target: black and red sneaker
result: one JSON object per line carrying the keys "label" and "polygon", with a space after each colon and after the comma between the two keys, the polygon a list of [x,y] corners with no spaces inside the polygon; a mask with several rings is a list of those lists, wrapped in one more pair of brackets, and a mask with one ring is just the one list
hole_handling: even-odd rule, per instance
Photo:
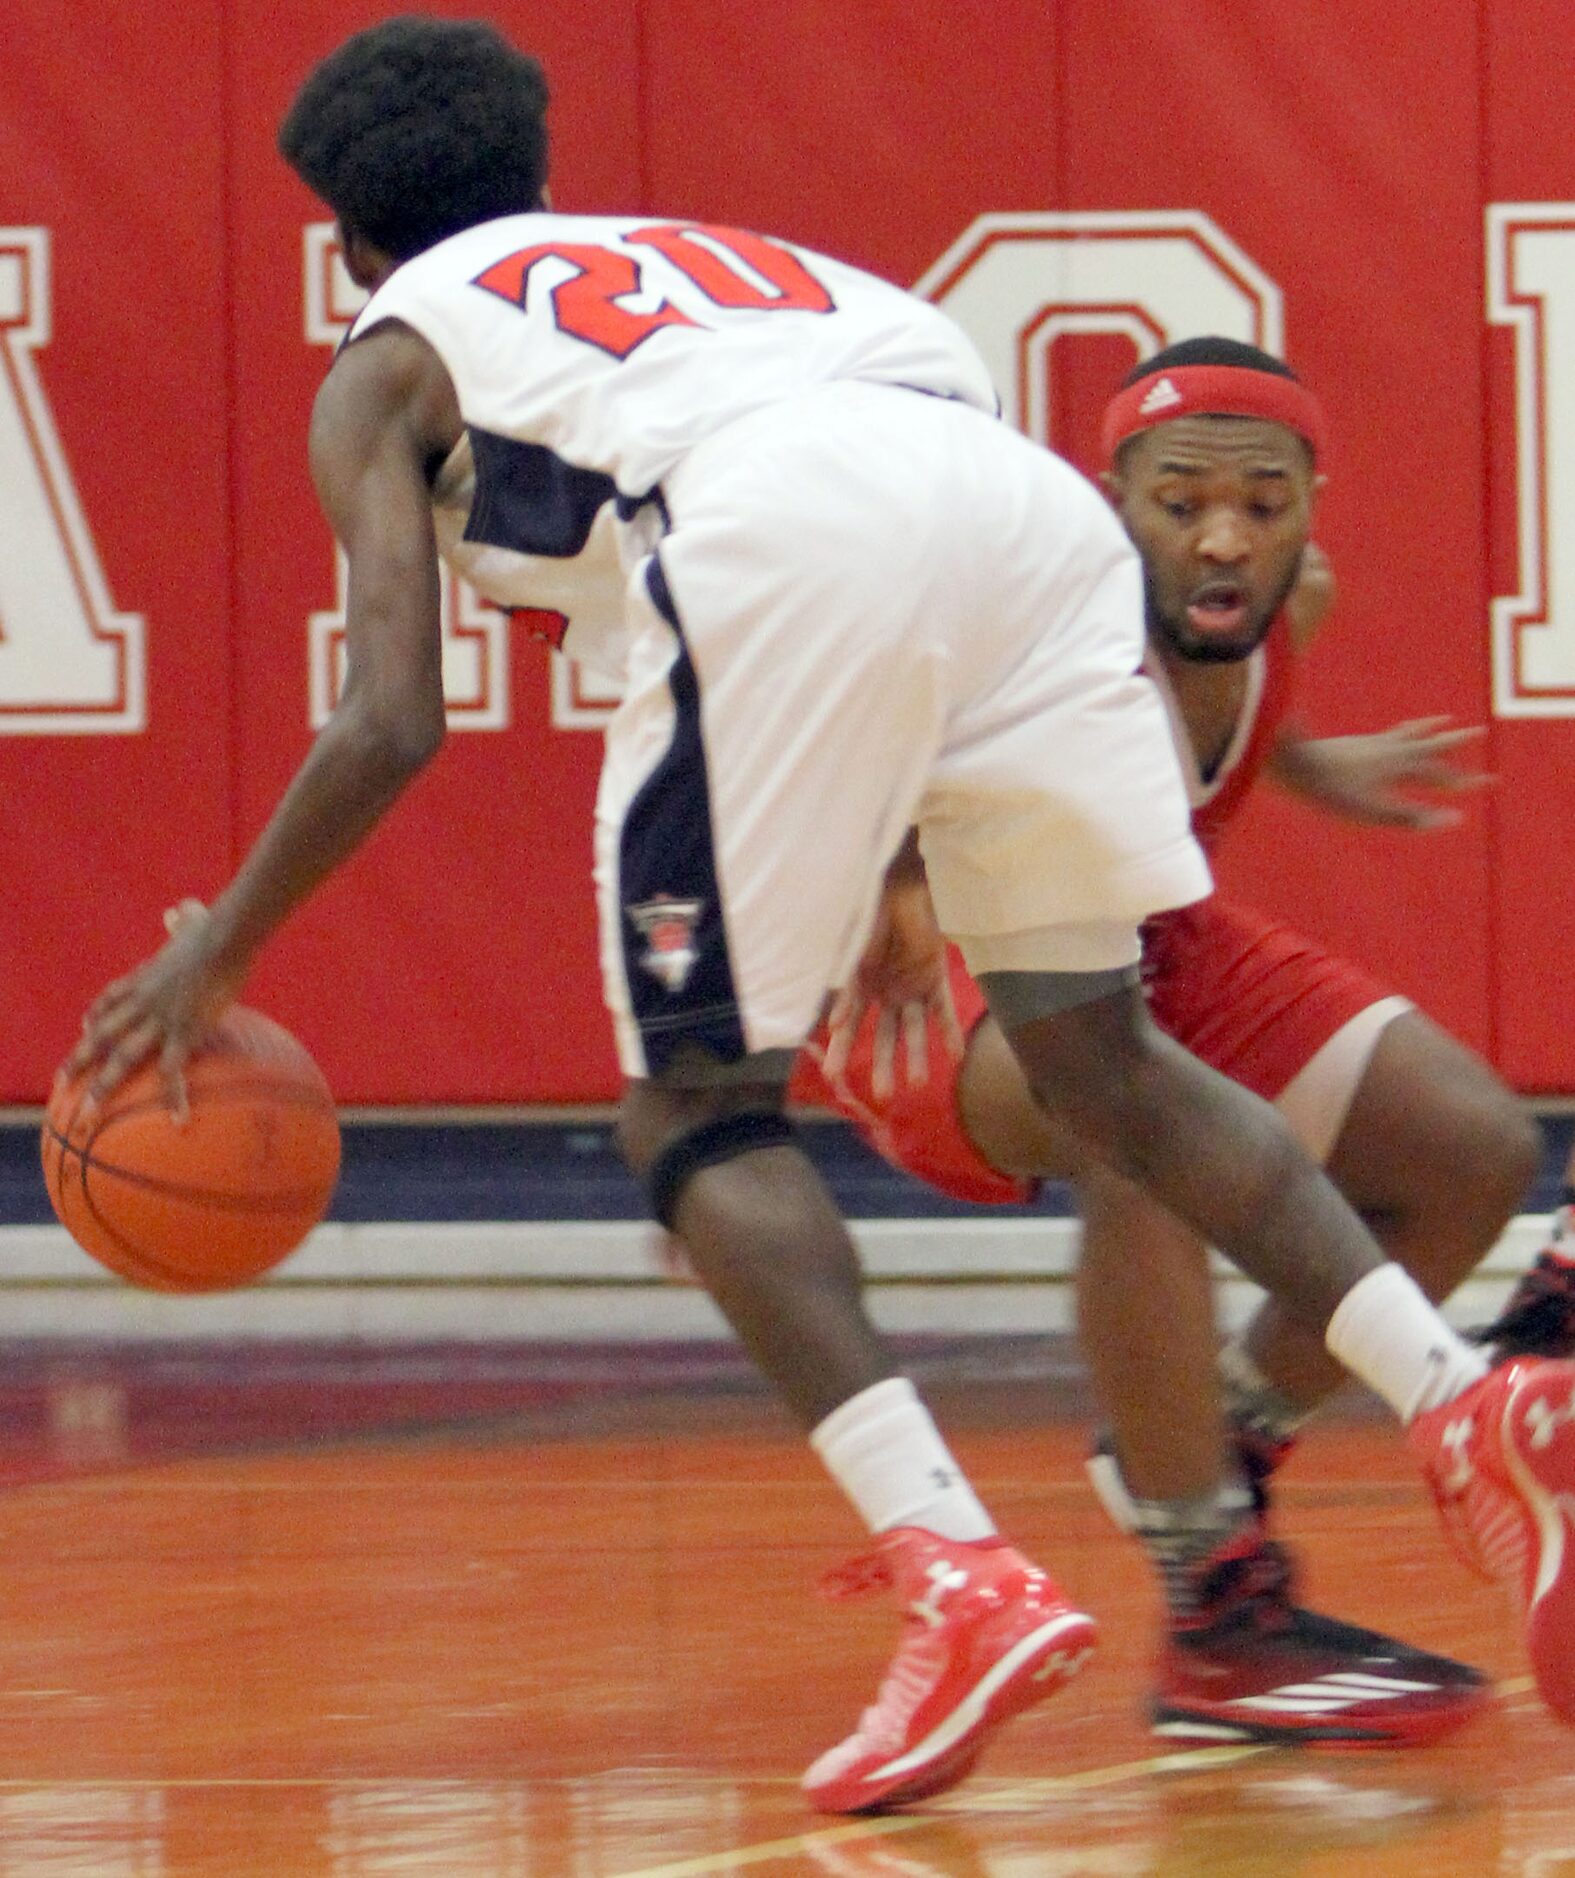
{"label": "black and red sneaker", "polygon": [[[1241,1509],[1263,1524],[1272,1512],[1271,1486],[1274,1476],[1296,1448],[1295,1436],[1275,1437],[1244,1423],[1232,1421],[1229,1428],[1237,1469]],[[1101,1506],[1120,1532],[1130,1536],[1139,1536],[1141,1521],[1139,1510],[1124,1482],[1110,1432],[1101,1431],[1085,1464],[1085,1472]]]}
{"label": "black and red sneaker", "polygon": [[1272,1508],[1270,1487],[1275,1475],[1289,1458],[1296,1446],[1295,1435],[1274,1436],[1243,1422],[1233,1420],[1230,1424],[1236,1459],[1243,1479],[1251,1494],[1254,1511],[1260,1520],[1266,1520]]}
{"label": "black and red sneaker", "polygon": [[1561,1359],[1575,1358],[1575,1252],[1567,1235],[1542,1251],[1520,1278],[1497,1320],[1465,1332],[1469,1341],[1490,1347],[1495,1364],[1527,1356]]}
{"label": "black and red sneaker", "polygon": [[1197,1569],[1197,1619],[1172,1629],[1161,1653],[1151,1712],[1153,1731],[1167,1738],[1210,1743],[1254,1743],[1346,1749],[1417,1746],[1432,1742],[1460,1727],[1493,1699],[1487,1678],[1469,1666],[1413,1647],[1388,1636],[1334,1620],[1295,1604],[1293,1570],[1282,1548],[1250,1526],[1227,1542]]}

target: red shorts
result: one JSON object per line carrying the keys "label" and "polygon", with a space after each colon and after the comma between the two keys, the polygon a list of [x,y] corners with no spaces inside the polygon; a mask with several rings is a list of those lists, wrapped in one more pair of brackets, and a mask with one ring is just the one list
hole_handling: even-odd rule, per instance
{"label": "red shorts", "polygon": [[[1150,920],[1144,931],[1144,986],[1158,1026],[1208,1064],[1270,1102],[1351,1020],[1392,994],[1368,973],[1254,910],[1217,896]],[[951,1061],[934,1022],[929,1039],[929,1081],[914,1088],[904,1083],[899,1060],[897,1089],[879,1100],[873,1090],[874,1022],[866,1022],[836,1088],[827,1082],[819,1063],[826,1032],[818,1031],[799,1057],[789,1091],[792,1100],[841,1112],[884,1159],[954,1197],[983,1204],[1030,1203],[1036,1184],[1002,1176],[985,1162],[965,1135],[957,1107],[959,1065]],[[951,958],[951,986],[964,1034],[970,1036],[987,1009],[982,995],[954,951]]]}
{"label": "red shorts", "polygon": [[[964,1131],[957,1106],[960,1064],[951,1059],[937,1020],[930,1020],[928,1040],[929,1079],[915,1087],[906,1082],[900,1057],[894,1093],[878,1098],[873,1089],[875,1023],[869,1017],[860,1030],[846,1067],[834,1086],[823,1074],[821,1060],[827,1040],[825,1026],[819,1028],[798,1056],[788,1093],[791,1101],[836,1110],[852,1123],[862,1138],[890,1163],[954,1197],[983,1204],[1020,1204],[1032,1202],[1038,1185],[999,1174],[979,1155]],[[954,948],[950,955],[950,976],[955,1007],[965,1037],[970,1037],[987,1010],[983,996]]]}

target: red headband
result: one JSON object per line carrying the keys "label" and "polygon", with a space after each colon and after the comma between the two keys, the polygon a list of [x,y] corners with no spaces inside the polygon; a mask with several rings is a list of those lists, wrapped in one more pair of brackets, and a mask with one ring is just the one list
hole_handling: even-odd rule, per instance
{"label": "red headband", "polygon": [[1135,433],[1182,416],[1199,413],[1260,418],[1285,425],[1304,439],[1318,458],[1323,449],[1324,419],[1318,400],[1298,381],[1279,374],[1250,367],[1218,365],[1159,367],[1117,393],[1106,408],[1101,432],[1106,462],[1112,461],[1119,446]]}

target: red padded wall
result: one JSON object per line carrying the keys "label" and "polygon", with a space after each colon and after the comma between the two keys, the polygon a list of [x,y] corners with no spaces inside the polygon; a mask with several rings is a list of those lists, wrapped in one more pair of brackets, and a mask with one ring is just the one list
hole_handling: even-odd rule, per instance
{"label": "red padded wall", "polygon": [[[1513,336],[1486,314],[1487,204],[1560,201],[1569,190],[1575,76],[1548,53],[1564,20],[1552,0],[1438,0],[1426,28],[1378,0],[1250,6],[1243,0],[1073,0],[975,5],[791,0],[767,10],[696,0],[507,0],[495,17],[546,61],[554,88],[555,194],[563,207],[701,216],[760,227],[836,252],[909,285],[929,276],[980,217],[1078,212],[1115,240],[1184,211],[1203,218],[1279,291],[1285,350],[1325,399],[1334,437],[1319,525],[1343,594],[1306,678],[1305,716],[1319,730],[1365,729],[1436,711],[1491,725],[1498,786],[1453,834],[1423,838],[1342,828],[1264,795],[1224,858],[1224,878],[1362,958],[1534,1089],[1575,1089],[1575,1052],[1556,983],[1575,795],[1575,719],[1492,714],[1489,601],[1518,588],[1521,487]],[[264,820],[309,740],[309,618],[335,606],[335,554],[305,474],[305,425],[329,351],[306,331],[304,229],[324,215],[274,153],[277,120],[310,63],[381,10],[337,0],[282,0],[259,15],[216,0],[146,17],[86,0],[68,37],[45,0],[12,0],[0,73],[0,229],[48,231],[54,330],[32,357],[114,607],[146,621],[148,707],[142,729],[22,732],[0,694],[0,769],[9,884],[0,955],[10,1021],[0,1032],[0,1101],[37,1101],[89,994],[154,942],[163,905],[219,885]],[[249,992],[309,1040],[345,1101],[481,1103],[599,1099],[616,1080],[597,987],[588,871],[596,731],[553,725],[546,655],[516,639],[488,728],[462,730],[359,857],[274,943]],[[1085,464],[1097,409],[1133,342],[1074,326],[1053,342],[1029,417]],[[20,501],[0,462],[0,556],[28,554]],[[1028,306],[1014,342],[1022,371],[1042,319]],[[0,344],[6,341],[7,248],[0,231]]]}
{"label": "red padded wall", "polygon": [[[84,0],[65,33],[54,0],[9,0],[0,65],[0,229],[46,231],[51,336],[29,355],[115,610],[144,618],[148,667],[143,731],[35,734],[0,714],[0,905],[0,1101],[39,1101],[91,995],[162,935],[159,912],[195,883],[210,881],[229,853],[231,620],[229,603],[222,95],[218,0],[193,0],[176,32],[168,15]],[[16,576],[45,558],[25,527],[42,441],[29,423],[30,450],[0,474],[0,551]],[[15,431],[15,385],[6,379],[3,424]],[[30,622],[18,613],[0,633],[19,636]]]}

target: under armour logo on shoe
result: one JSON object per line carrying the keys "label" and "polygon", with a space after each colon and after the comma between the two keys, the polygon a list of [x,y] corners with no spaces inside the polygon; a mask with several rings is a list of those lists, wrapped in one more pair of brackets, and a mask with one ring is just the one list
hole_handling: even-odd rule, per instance
{"label": "under armour logo on shoe", "polygon": [[1467,1451],[1475,1433],[1474,1417],[1468,1417],[1448,1423],[1442,1432],[1441,1447],[1453,1456],[1452,1465],[1441,1481],[1442,1489],[1453,1496],[1462,1493],[1475,1477],[1475,1469]]}
{"label": "under armour logo on shoe", "polygon": [[969,1574],[963,1569],[947,1565],[944,1561],[938,1560],[927,1566],[926,1576],[931,1582],[928,1594],[910,1604],[911,1613],[933,1627],[939,1627],[944,1620],[939,1607],[944,1598],[951,1592],[963,1589],[969,1583]]}
{"label": "under armour logo on shoe", "polygon": [[1093,1648],[1089,1646],[1078,1650],[1053,1652],[1032,1674],[1029,1681],[1037,1683],[1053,1680],[1066,1680],[1078,1673],[1093,1655]]}
{"label": "under armour logo on shoe", "polygon": [[1169,409],[1184,402],[1183,395],[1168,377],[1161,377],[1140,402],[1139,411],[1141,415],[1149,416],[1158,411]]}
{"label": "under armour logo on shoe", "polygon": [[1569,1403],[1563,1408],[1550,1406],[1545,1400],[1539,1399],[1532,1402],[1525,1412],[1525,1424],[1530,1432],[1529,1445],[1534,1449],[1545,1449],[1550,1445],[1559,1427],[1575,1423],[1575,1387],[1572,1386]]}

